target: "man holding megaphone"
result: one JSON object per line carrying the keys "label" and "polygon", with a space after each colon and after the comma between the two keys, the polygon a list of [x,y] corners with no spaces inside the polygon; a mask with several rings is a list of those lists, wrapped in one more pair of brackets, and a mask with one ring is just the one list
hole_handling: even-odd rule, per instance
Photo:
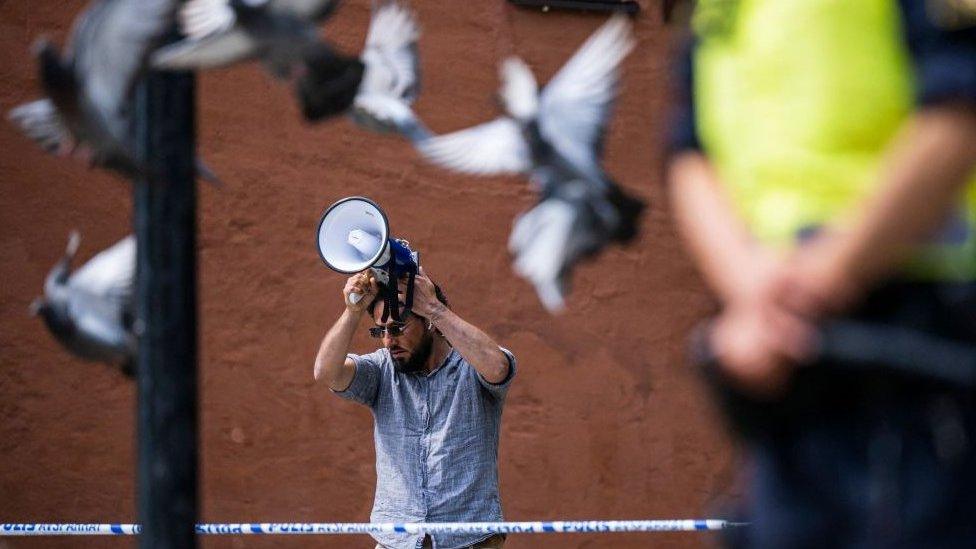
{"label": "man holding megaphone", "polygon": [[[503,519],[498,491],[497,457],[501,414],[507,390],[515,373],[515,359],[509,351],[500,347],[488,335],[453,312],[440,288],[421,269],[413,278],[412,309],[402,302],[399,320],[384,312],[387,305],[374,269],[367,269],[349,278],[343,290],[345,310],[324,337],[314,364],[314,377],[343,398],[368,406],[374,415],[377,485],[371,520],[375,522],[436,522],[499,521]],[[504,535],[457,534],[426,536],[410,534],[374,534],[379,548],[412,549],[419,547],[498,548],[504,544]],[[369,317],[368,333],[383,344],[379,350],[366,355],[347,354],[354,335],[365,315]],[[404,300],[407,277],[388,281],[398,285],[398,295]]]}

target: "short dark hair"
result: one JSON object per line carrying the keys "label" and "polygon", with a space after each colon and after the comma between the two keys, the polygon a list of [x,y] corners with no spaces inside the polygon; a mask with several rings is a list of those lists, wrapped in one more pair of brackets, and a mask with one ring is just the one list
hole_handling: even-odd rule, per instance
{"label": "short dark hair", "polygon": [[[438,301],[444,305],[449,309],[451,308],[446,295],[438,284],[434,283],[435,295]],[[374,315],[375,309],[378,303],[383,301],[382,290],[372,300],[368,306],[367,310],[371,317]],[[424,318],[420,315],[416,315],[416,313],[412,313],[419,317]],[[400,306],[404,305],[401,301]]]}

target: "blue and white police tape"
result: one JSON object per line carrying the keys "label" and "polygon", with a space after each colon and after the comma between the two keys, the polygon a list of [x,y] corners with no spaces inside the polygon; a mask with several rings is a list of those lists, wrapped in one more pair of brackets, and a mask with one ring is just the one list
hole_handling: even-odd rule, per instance
{"label": "blue and white police tape", "polygon": [[[288,535],[402,533],[416,534],[421,533],[435,534],[454,533],[504,533],[508,534],[525,533],[594,533],[627,532],[694,531],[716,530],[745,525],[741,523],[711,519],[696,520],[621,520],[597,521],[496,522],[414,523],[222,523],[196,524],[196,534],[207,535]],[[138,524],[82,524],[2,523],[0,527],[0,536],[56,536],[79,535],[139,535],[141,528]]]}

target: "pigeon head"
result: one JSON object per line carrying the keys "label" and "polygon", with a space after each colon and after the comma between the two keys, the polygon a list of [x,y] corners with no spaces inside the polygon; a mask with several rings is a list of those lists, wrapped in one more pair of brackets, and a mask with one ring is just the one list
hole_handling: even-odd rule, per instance
{"label": "pigeon head", "polygon": [[77,86],[73,73],[70,68],[63,60],[57,48],[47,39],[41,38],[32,46],[32,52],[37,60],[40,77],[44,89],[56,102],[60,98],[74,96]]}
{"label": "pigeon head", "polygon": [[59,338],[67,336],[71,334],[75,331],[75,326],[68,311],[67,303],[55,303],[43,297],[39,297],[32,302],[29,308],[31,315],[36,317],[39,316],[46,326],[55,336]]}

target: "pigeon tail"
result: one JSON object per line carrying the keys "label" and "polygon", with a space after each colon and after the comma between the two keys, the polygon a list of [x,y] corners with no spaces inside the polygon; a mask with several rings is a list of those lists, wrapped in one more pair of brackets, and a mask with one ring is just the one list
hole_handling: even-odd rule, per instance
{"label": "pigeon tail", "polygon": [[619,216],[619,222],[610,236],[616,241],[622,244],[628,243],[638,234],[639,220],[647,204],[642,200],[628,194],[619,186],[611,183],[607,192],[607,199],[615,208]]}
{"label": "pigeon tail", "polygon": [[41,99],[17,106],[9,111],[7,117],[9,121],[17,126],[28,137],[37,143],[48,153],[56,154],[69,147],[73,141],[67,128],[52,101],[48,99]]}

